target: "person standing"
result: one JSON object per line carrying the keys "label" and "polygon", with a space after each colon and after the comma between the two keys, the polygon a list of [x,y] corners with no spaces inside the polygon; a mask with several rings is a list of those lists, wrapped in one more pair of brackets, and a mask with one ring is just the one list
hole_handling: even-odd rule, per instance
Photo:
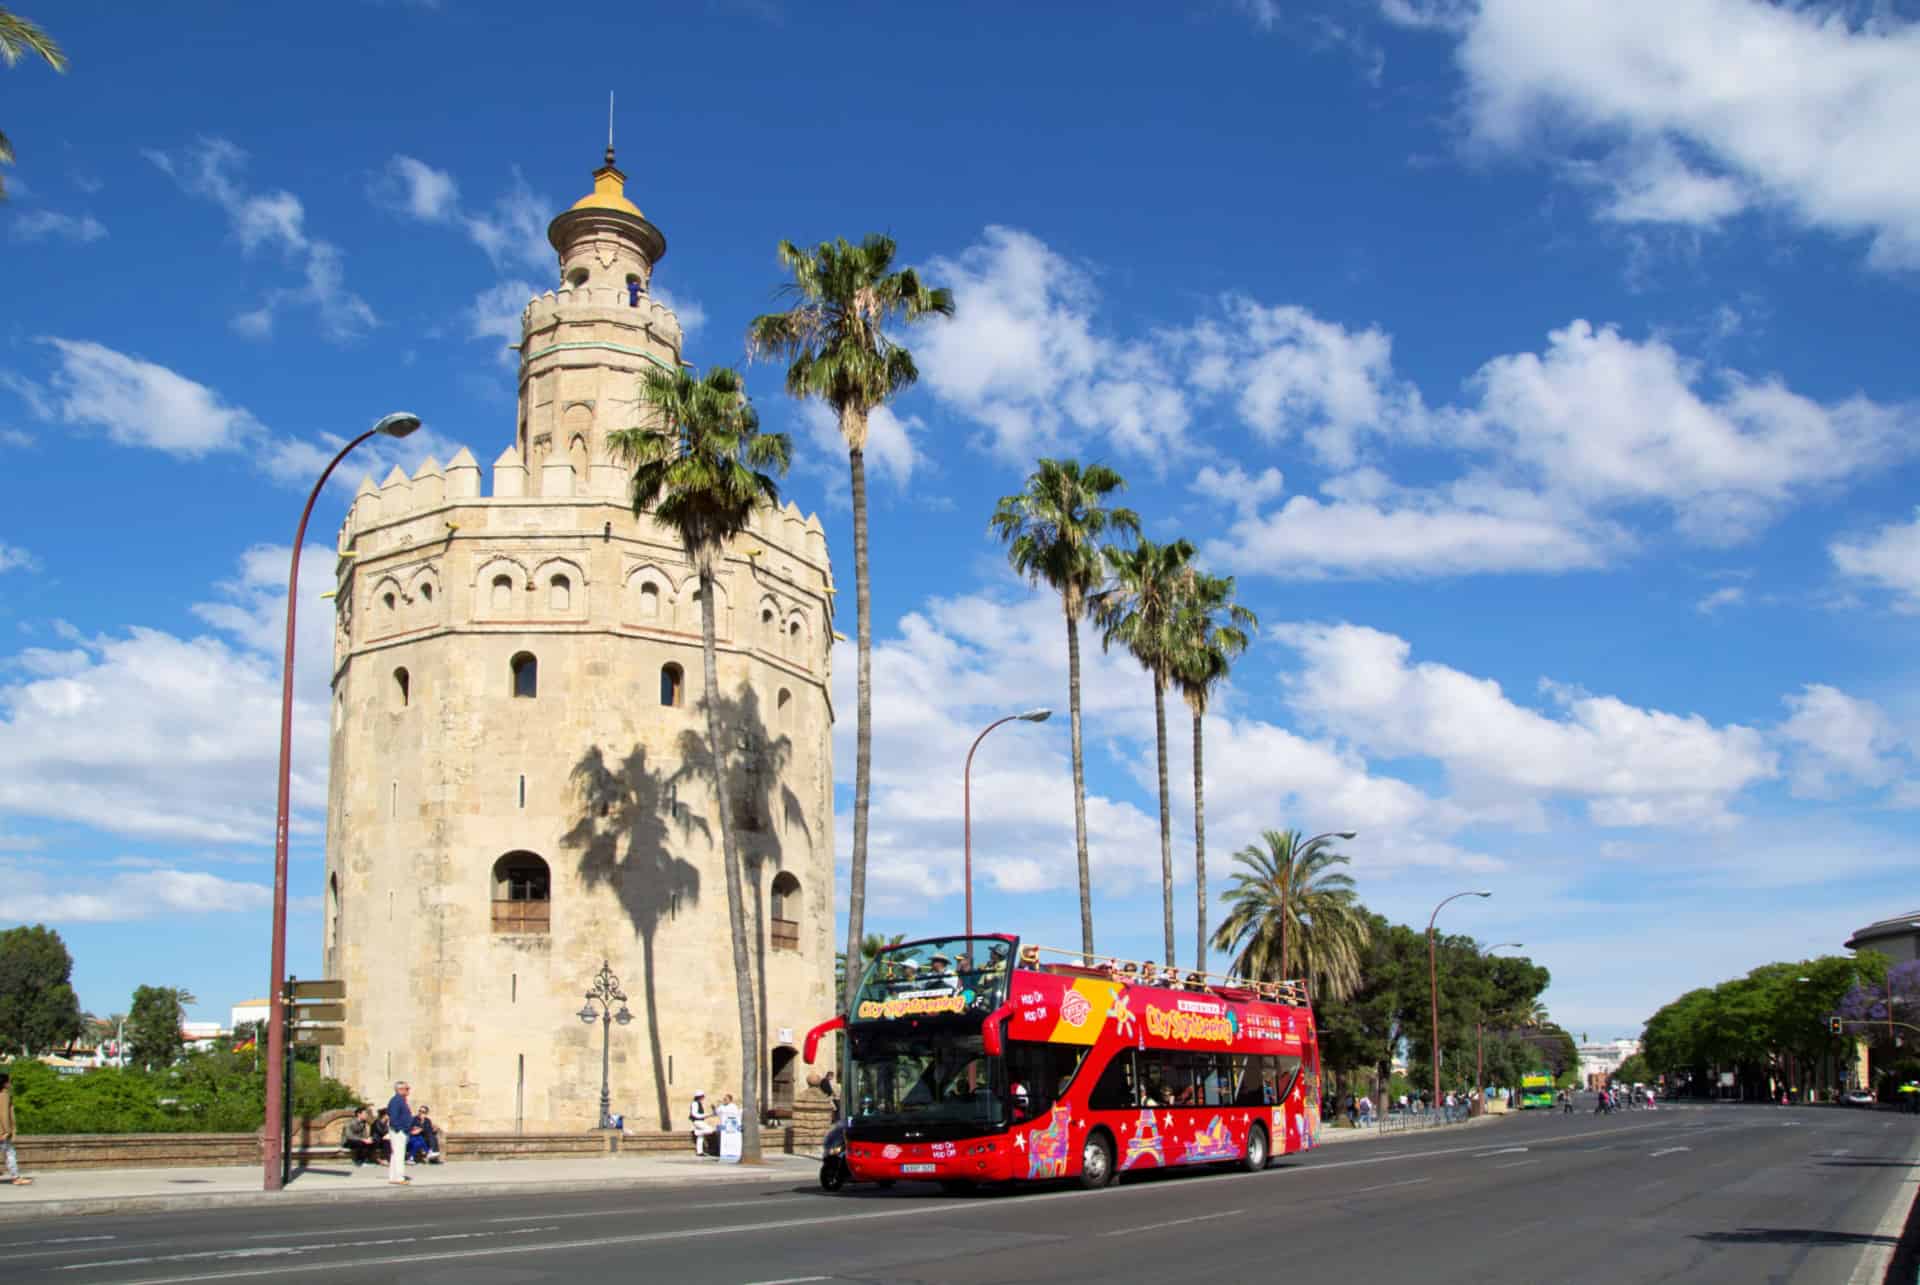
{"label": "person standing", "polygon": [[408,1102],[410,1086],[406,1081],[395,1082],[395,1092],[387,1107],[390,1147],[389,1184],[404,1185],[411,1181],[404,1172],[411,1137],[419,1131]]}
{"label": "person standing", "polygon": [[696,1090],[689,1109],[689,1116],[694,1154],[698,1157],[707,1154],[707,1140],[715,1136],[717,1128],[717,1113],[708,1107],[704,1090]]}
{"label": "person standing", "polygon": [[0,1155],[4,1156],[6,1180],[10,1185],[31,1185],[33,1179],[20,1176],[15,1145],[16,1125],[10,1083],[10,1075],[0,1071]]}

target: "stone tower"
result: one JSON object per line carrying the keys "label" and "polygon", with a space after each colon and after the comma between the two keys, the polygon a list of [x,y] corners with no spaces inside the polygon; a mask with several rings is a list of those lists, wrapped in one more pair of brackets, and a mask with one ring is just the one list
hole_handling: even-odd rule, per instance
{"label": "stone tower", "polygon": [[[611,1102],[633,1127],[672,1127],[695,1088],[718,1093],[738,1082],[738,1021],[719,838],[708,778],[697,580],[674,534],[628,504],[628,472],[608,454],[607,433],[635,423],[641,371],[680,365],[681,327],[648,290],[666,239],[630,200],[610,147],[590,193],[551,222],[561,284],[530,301],[522,317],[516,440],[493,464],[490,494],[469,451],[361,486],[340,536],[323,938],[325,972],[348,983],[347,1044],[324,1054],[325,1070],[379,1101],[401,1077],[456,1131],[581,1129],[598,1121],[602,1031],[576,1015],[603,960],[619,975],[634,1021],[611,1032]],[[776,1110],[791,1101],[798,1033],[832,1013],[833,822],[828,671],[833,588],[823,528],[791,506],[763,513],[723,559],[716,601],[724,749],[745,869],[768,1098]]]}

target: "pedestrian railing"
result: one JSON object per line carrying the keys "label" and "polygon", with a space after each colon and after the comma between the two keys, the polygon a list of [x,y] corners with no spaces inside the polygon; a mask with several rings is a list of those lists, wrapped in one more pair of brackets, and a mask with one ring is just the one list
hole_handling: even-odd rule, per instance
{"label": "pedestrian railing", "polygon": [[1463,1106],[1443,1106],[1437,1109],[1422,1111],[1401,1111],[1389,1113],[1380,1123],[1379,1128],[1384,1133],[1408,1132],[1442,1127],[1466,1122],[1471,1116],[1470,1108]]}

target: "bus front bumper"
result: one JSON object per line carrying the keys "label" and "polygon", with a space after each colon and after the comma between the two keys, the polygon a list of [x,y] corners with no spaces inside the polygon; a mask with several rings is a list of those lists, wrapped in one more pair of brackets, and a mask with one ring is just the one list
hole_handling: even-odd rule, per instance
{"label": "bus front bumper", "polygon": [[861,1143],[850,1146],[847,1161],[852,1178],[859,1182],[901,1181],[972,1182],[1000,1182],[1014,1178],[1017,1149],[1009,1139],[992,1137],[937,1144],[887,1144]]}

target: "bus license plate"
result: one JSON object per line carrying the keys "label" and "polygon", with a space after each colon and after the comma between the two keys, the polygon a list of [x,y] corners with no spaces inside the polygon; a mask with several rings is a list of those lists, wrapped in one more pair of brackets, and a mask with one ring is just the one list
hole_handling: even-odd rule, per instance
{"label": "bus license plate", "polygon": [[937,1167],[934,1163],[910,1163],[901,1165],[901,1173],[920,1174],[936,1173]]}

